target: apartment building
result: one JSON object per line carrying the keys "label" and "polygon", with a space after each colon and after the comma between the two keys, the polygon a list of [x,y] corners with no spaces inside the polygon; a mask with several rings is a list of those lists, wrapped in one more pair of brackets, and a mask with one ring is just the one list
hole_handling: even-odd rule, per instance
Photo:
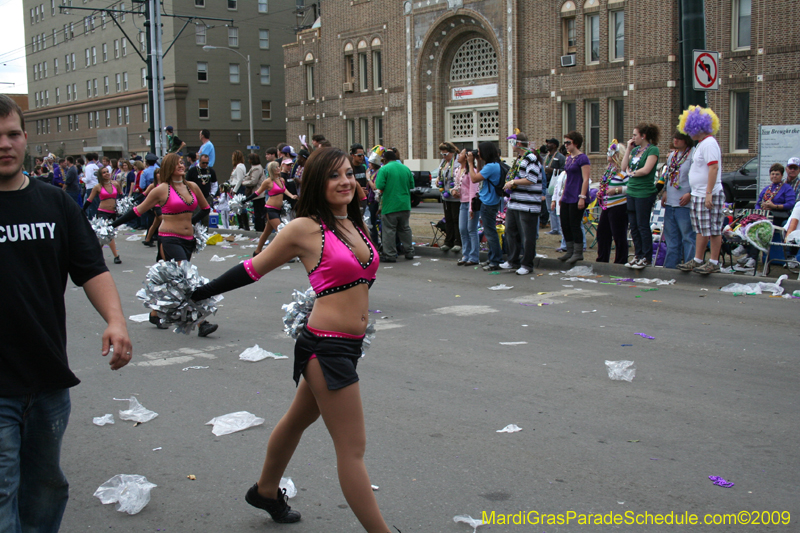
{"label": "apartment building", "polygon": [[[538,143],[576,128],[586,139],[583,148],[598,169],[605,167],[605,151],[611,139],[628,140],[635,125],[643,120],[657,124],[665,134],[661,146],[664,155],[681,110],[680,26],[679,0],[545,0],[531,3],[517,0],[356,0],[323,2],[318,26],[298,33],[296,41],[284,46],[286,77],[286,114],[288,137],[321,132],[341,147],[358,141],[366,147],[382,144],[398,147],[403,158],[414,168],[429,168],[437,162],[439,142],[451,141],[464,148],[485,140],[499,142],[505,156],[510,154],[505,138],[517,127]],[[721,142],[725,170],[733,169],[757,154],[757,124],[800,124],[800,108],[783,104],[800,98],[800,28],[789,15],[797,5],[789,0],[705,0],[705,49],[720,52],[720,90],[707,93],[708,103],[722,119]]]}
{"label": "apartment building", "polygon": [[[115,157],[150,151],[146,63],[140,55],[146,57],[145,22],[142,4],[127,1],[78,0],[23,0],[27,49],[29,111],[25,113],[32,157],[48,153],[76,155],[91,151]],[[164,49],[164,92],[167,122],[192,151],[199,148],[199,130],[208,128],[217,153],[216,172],[226,179],[231,170],[231,153],[237,149],[245,152],[249,141],[249,114],[253,112],[254,142],[266,148],[285,139],[283,57],[282,44],[294,39],[294,2],[271,0],[175,0],[164,5],[168,14],[181,15],[180,19],[162,15]],[[71,9],[62,14],[60,6],[132,11],[142,9],[142,13],[116,15],[122,30],[115,25],[109,13]],[[248,108],[247,55],[250,59],[253,109]],[[232,24],[222,21],[205,21],[195,16],[233,20]],[[205,51],[204,46],[223,47]]]}

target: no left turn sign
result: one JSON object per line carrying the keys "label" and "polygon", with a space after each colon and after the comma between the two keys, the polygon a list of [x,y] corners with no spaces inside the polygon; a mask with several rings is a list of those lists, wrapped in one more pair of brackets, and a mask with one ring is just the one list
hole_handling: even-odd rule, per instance
{"label": "no left turn sign", "polygon": [[693,86],[694,90],[701,91],[718,90],[719,86],[719,71],[718,67],[719,61],[719,53],[717,52],[702,50],[693,50]]}

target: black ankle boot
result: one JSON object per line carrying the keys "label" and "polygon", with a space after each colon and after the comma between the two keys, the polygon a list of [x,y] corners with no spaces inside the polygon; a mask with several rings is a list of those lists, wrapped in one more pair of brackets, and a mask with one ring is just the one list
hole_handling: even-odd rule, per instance
{"label": "black ankle boot", "polygon": [[258,493],[258,486],[256,482],[247,492],[245,498],[246,502],[253,506],[264,510],[269,513],[273,520],[278,523],[292,523],[301,520],[301,514],[297,511],[293,511],[287,502],[288,498],[285,494],[285,489],[278,489],[276,499],[265,498]]}

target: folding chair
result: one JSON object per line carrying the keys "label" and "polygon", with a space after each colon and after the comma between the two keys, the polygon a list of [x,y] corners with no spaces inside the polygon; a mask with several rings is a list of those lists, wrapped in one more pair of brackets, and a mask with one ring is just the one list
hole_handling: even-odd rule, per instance
{"label": "folding chair", "polygon": [[661,249],[660,243],[666,244],[666,239],[669,237],[664,235],[664,229],[666,209],[661,203],[660,200],[656,200],[651,214],[650,225],[653,243],[656,244],[656,253],[652,261],[653,267],[658,266],[657,263]]}
{"label": "folding chair", "polygon": [[597,230],[599,223],[600,216],[602,211],[595,198],[584,211],[582,222],[585,233],[593,238],[592,242],[589,245],[587,240],[588,248],[590,249],[594,247],[597,242]]}
{"label": "folding chair", "polygon": [[431,221],[430,223],[433,235],[430,245],[431,247],[438,246],[440,241],[443,243],[446,236],[445,225],[445,221],[446,220],[442,219],[437,222]]}
{"label": "folding chair", "polygon": [[762,275],[766,276],[769,272],[771,263],[782,263],[791,273],[798,273],[798,278],[800,281],[800,266],[794,258],[798,255],[798,245],[789,245],[784,242],[786,229],[781,226],[773,225],[774,230],[772,242],[770,244],[770,250],[766,253],[762,252],[763,258],[763,266]]}
{"label": "folding chair", "polygon": [[[774,214],[770,210],[750,209],[740,209],[738,210],[734,210],[734,219],[744,216],[755,214],[764,216],[769,222],[773,221]],[[755,277],[758,272],[758,256],[762,257],[763,270],[762,268],[763,275],[766,275],[769,271],[769,253],[760,252],[756,258],[756,264],[753,270],[753,276]],[[740,244],[746,246],[750,243],[746,242],[746,241]],[[731,249],[731,264],[733,267],[732,251]],[[782,252],[781,254],[780,262],[784,260]],[[776,262],[779,260],[776,256],[773,261]],[[775,239],[775,233],[773,233],[773,242]]]}

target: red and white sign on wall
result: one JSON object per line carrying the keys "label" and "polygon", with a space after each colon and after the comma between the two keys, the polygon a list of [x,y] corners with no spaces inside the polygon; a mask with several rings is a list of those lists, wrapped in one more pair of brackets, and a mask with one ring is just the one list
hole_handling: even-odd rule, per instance
{"label": "red and white sign on wall", "polygon": [[454,88],[452,90],[452,100],[462,100],[492,97],[498,97],[498,84],[486,84],[484,85],[471,86]]}
{"label": "red and white sign on wall", "polygon": [[693,50],[693,63],[694,67],[693,76],[693,88],[697,91],[719,90],[719,52],[703,50]]}

